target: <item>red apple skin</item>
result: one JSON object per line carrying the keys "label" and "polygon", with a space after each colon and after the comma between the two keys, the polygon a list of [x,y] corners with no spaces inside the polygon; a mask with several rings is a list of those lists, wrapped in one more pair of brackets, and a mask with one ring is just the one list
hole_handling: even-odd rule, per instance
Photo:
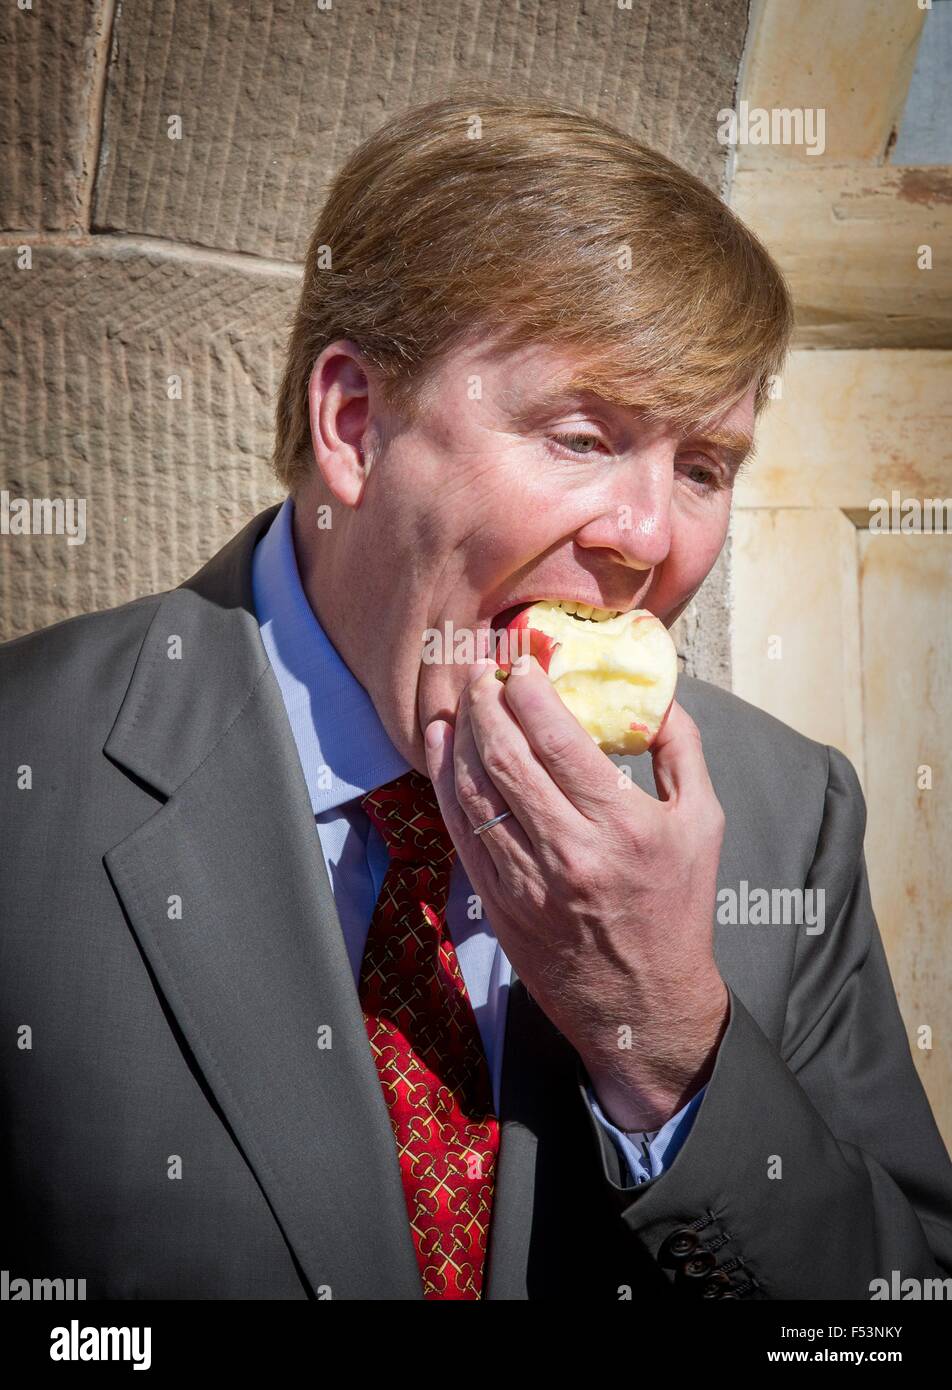
{"label": "red apple skin", "polygon": [[[507,650],[510,655],[514,648],[521,652],[523,648],[523,642],[520,635],[513,641],[513,634],[521,634],[524,630],[529,632],[529,654],[535,657],[544,671],[548,673],[552,656],[561,644],[540,630],[528,626],[528,616],[531,609],[525,608],[506,626],[507,640]],[[507,674],[512,670],[512,660],[499,661],[497,657],[497,666]]]}
{"label": "red apple skin", "polygon": [[663,716],[655,733],[646,741],[646,749],[651,747],[662,731],[667,720],[675,698],[673,697],[667,708]]}

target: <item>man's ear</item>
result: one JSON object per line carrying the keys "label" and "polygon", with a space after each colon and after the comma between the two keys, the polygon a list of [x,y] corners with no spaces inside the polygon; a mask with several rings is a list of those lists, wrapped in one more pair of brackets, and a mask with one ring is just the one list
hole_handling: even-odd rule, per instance
{"label": "man's ear", "polygon": [[359,351],[351,341],[341,339],[325,347],[314,363],[308,380],[308,400],[310,433],[313,455],[320,474],[333,496],[349,507],[358,506],[368,475],[366,437],[369,423],[370,381]]}

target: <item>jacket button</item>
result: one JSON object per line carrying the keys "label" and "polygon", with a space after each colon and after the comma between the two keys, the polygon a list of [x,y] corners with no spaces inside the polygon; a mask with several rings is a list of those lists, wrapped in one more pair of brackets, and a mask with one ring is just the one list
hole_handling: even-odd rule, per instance
{"label": "jacket button", "polygon": [[671,1269],[676,1268],[693,1253],[699,1244],[699,1240],[696,1233],[687,1229],[680,1229],[670,1234],[662,1243],[659,1249],[657,1259],[663,1267]]}
{"label": "jacket button", "polygon": [[730,1287],[730,1276],[722,1271],[716,1271],[703,1281],[699,1289],[699,1294],[702,1299],[718,1298],[724,1296],[723,1290]]}
{"label": "jacket button", "polygon": [[677,1279],[679,1283],[683,1281],[694,1281],[704,1279],[716,1268],[716,1258],[713,1252],[705,1250],[698,1250],[685,1260],[678,1271]]}

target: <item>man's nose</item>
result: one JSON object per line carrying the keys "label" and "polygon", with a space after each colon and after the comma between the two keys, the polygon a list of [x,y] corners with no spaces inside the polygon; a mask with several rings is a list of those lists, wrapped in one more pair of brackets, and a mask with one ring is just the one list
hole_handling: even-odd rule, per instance
{"label": "man's nose", "polygon": [[632,486],[630,479],[613,482],[599,501],[598,512],[576,531],[574,538],[578,544],[586,548],[612,550],[622,562],[634,569],[649,569],[663,562],[671,548],[671,511],[673,471],[666,477],[663,468],[644,472],[637,486]]}

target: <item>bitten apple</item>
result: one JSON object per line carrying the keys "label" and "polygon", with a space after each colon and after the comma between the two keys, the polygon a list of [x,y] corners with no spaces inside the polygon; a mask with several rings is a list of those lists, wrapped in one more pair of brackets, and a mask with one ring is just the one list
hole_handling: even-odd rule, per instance
{"label": "bitten apple", "polygon": [[497,664],[504,679],[522,656],[534,654],[567,707],[605,753],[636,756],[651,747],[673,701],[678,671],[675,645],[663,623],[646,609],[615,614],[579,603],[542,600],[526,606],[504,626],[496,651]]}

